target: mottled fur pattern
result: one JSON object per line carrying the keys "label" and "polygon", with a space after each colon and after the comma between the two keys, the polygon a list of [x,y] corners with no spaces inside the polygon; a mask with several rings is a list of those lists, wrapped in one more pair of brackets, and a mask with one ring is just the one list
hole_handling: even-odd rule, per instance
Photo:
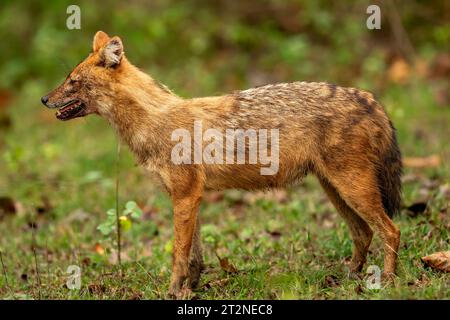
{"label": "mottled fur pattern", "polygon": [[[198,283],[203,264],[200,243],[198,209],[204,190],[234,188],[251,190],[281,187],[298,183],[308,172],[316,175],[333,204],[349,226],[354,244],[351,271],[360,271],[366,259],[373,232],[378,233],[383,240],[385,252],[385,275],[393,275],[395,269],[400,233],[390,218],[400,207],[400,190],[401,158],[395,136],[395,131],[385,112],[370,93],[352,88],[345,88],[325,83],[294,82],[268,85],[217,97],[183,99],[132,65],[124,54],[121,40],[117,37],[109,38],[104,32],[98,32],[94,39],[93,52],[75,68],[62,85],[49,94],[46,106],[55,106],[74,98],[84,102],[86,108],[83,115],[95,113],[107,119],[134,153],[140,164],[158,174],[173,201],[175,234],[173,269],[170,292],[177,297],[188,287]],[[171,140],[171,134],[175,129],[182,128],[192,131],[195,120],[202,120],[203,129],[212,128],[224,131],[231,128],[252,129],[279,129],[279,169],[276,175],[260,175],[261,164],[219,164],[175,165],[169,156],[176,142]]]}

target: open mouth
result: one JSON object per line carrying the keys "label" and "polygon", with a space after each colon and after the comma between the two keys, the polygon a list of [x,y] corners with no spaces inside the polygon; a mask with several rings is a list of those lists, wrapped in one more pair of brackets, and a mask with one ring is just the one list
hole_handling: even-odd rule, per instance
{"label": "open mouth", "polygon": [[56,113],[56,117],[60,120],[66,121],[74,118],[84,116],[85,114],[85,105],[79,100],[75,99],[68,102],[60,107],[59,108]]}

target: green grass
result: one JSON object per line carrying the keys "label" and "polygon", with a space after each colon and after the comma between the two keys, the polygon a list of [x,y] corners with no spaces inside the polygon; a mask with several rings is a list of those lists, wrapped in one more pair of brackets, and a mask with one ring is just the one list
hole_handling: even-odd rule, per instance
{"label": "green grass", "polygon": [[[124,277],[120,277],[115,255],[115,241],[97,231],[97,226],[106,219],[106,210],[115,207],[115,186],[116,138],[112,129],[101,119],[94,117],[64,123],[55,121],[52,112],[37,104],[45,87],[30,80],[9,109],[14,126],[3,132],[0,150],[0,195],[6,195],[16,201],[20,210],[14,215],[0,218],[0,247],[5,268],[0,271],[0,299],[165,299],[167,295],[171,264],[172,219],[170,202],[155,179],[136,166],[127,148],[123,148],[119,161],[120,201],[122,206],[129,200],[137,201],[144,210],[144,216],[123,234],[123,261]],[[448,299],[450,295],[450,279],[447,274],[424,268],[419,257],[438,251],[448,250],[450,244],[449,189],[450,167],[444,160],[450,157],[448,145],[450,108],[436,107],[426,86],[420,82],[414,86],[415,94],[410,95],[409,90],[393,87],[386,91],[380,98],[394,119],[403,153],[410,156],[439,154],[444,163],[438,168],[405,170],[404,201],[406,205],[427,197],[429,204],[427,211],[417,217],[410,217],[404,213],[394,219],[403,233],[399,257],[398,276],[394,285],[375,290],[368,290],[365,280],[352,280],[347,277],[346,263],[351,255],[351,242],[347,229],[313,177],[308,177],[300,186],[290,189],[282,197],[271,194],[262,195],[235,191],[207,195],[201,211],[203,244],[207,269],[194,296],[203,299]],[[82,286],[80,290],[69,290],[65,285],[67,278],[66,270],[72,264],[82,268]],[[382,266],[382,253],[379,238],[375,238],[366,264]],[[227,258],[239,271],[229,275],[221,269],[216,254]],[[97,245],[104,249],[104,253],[95,249]],[[415,134],[420,128],[422,135]]]}

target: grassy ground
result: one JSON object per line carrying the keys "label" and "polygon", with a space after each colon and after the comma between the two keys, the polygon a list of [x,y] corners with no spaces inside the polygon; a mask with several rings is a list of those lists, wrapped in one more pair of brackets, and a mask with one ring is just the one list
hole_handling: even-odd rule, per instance
{"label": "grassy ground", "polygon": [[[103,120],[94,117],[63,123],[55,120],[52,112],[38,105],[38,98],[44,90],[38,83],[31,81],[13,103],[10,112],[14,126],[2,134],[0,190],[16,203],[17,213],[0,217],[0,245],[4,267],[0,279],[0,298],[67,299],[166,299],[171,265],[172,220],[170,202],[153,178],[136,166],[128,150],[123,147],[119,162],[120,196],[121,207],[127,200],[136,200],[145,213],[123,235],[123,278],[119,276],[113,236],[103,236],[96,228],[106,218],[106,211],[115,206],[115,185],[116,139],[114,133]],[[419,257],[438,251],[448,250],[450,241],[449,186],[450,167],[446,161],[436,168],[405,170],[404,203],[408,205],[425,200],[429,202],[425,212],[411,218],[405,210],[395,219],[403,232],[399,261],[399,275],[393,286],[384,286],[378,290],[368,290],[365,280],[348,280],[345,266],[351,254],[351,241],[346,227],[326,198],[315,179],[309,176],[301,185],[286,192],[279,191],[265,194],[231,191],[208,194],[201,210],[202,232],[207,269],[194,296],[203,299],[432,299],[450,298],[450,278],[446,274],[424,268]],[[419,81],[407,90],[393,86],[380,98],[396,124],[404,155],[426,156],[435,153],[443,160],[450,157],[448,144],[450,109],[435,105],[429,88]],[[71,290],[66,287],[68,265],[81,266],[82,285],[80,290]],[[382,266],[382,253],[377,237],[371,247],[368,264]],[[234,266],[238,272],[228,273],[234,268],[220,265],[217,255]]]}

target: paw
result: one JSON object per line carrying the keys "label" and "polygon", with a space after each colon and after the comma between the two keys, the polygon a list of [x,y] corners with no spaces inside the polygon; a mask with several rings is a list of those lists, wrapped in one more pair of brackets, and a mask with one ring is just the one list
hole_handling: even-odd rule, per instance
{"label": "paw", "polygon": [[383,272],[382,277],[382,281],[389,284],[393,284],[396,278],[396,277],[395,273],[391,272]]}
{"label": "paw", "polygon": [[360,273],[363,269],[364,265],[365,265],[366,261],[365,259],[361,259],[356,258],[352,259],[349,265],[349,270],[350,268],[351,272],[355,272]]}
{"label": "paw", "polygon": [[174,276],[173,274],[171,281],[168,294],[169,296],[170,297],[174,299],[178,299],[182,290],[183,289],[186,278],[185,276]]}
{"label": "paw", "polygon": [[356,280],[360,280],[362,279],[361,272],[363,268],[365,261],[358,261],[352,260],[348,265],[348,278],[351,279]]}
{"label": "paw", "polygon": [[352,280],[362,280],[362,276],[361,276],[360,272],[353,270],[349,270],[348,273],[348,278]]}
{"label": "paw", "polygon": [[193,289],[197,288],[197,287],[199,283],[200,278],[200,274],[197,275],[188,277],[188,284],[189,288]]}
{"label": "paw", "polygon": [[172,289],[172,287],[169,291],[169,296],[171,299],[178,300],[188,300],[192,298],[193,296],[191,289],[184,287],[183,288],[177,289]]}
{"label": "paw", "polygon": [[189,287],[193,289],[197,287],[198,286],[201,274],[201,273],[204,269],[204,267],[203,263],[196,263],[194,264],[190,264],[189,269],[188,283]]}

